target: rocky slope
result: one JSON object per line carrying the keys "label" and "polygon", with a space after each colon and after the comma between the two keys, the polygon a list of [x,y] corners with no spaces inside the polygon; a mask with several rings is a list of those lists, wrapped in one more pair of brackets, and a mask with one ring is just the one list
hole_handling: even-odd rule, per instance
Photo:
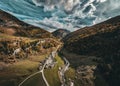
{"label": "rocky slope", "polygon": [[[90,65],[94,63],[95,63],[96,67],[94,74],[96,76],[95,80],[93,77],[92,79],[95,86],[100,86],[100,82],[102,85],[103,86],[119,86],[120,84],[120,76],[119,78],[120,72],[119,73],[120,69],[119,67],[120,63],[120,45],[119,47],[120,41],[120,16],[118,16],[113,18],[112,18],[106,21],[90,27],[86,27],[78,30],[74,32],[73,32],[67,36],[63,39],[64,43],[65,43],[64,46],[63,50],[69,52],[67,53],[72,53],[76,54],[72,57],[69,56],[68,58],[70,61],[74,66],[76,65],[77,67],[84,64]],[[95,57],[91,59],[92,60],[88,62],[88,57],[90,60],[90,57]],[[84,81],[82,81],[86,83],[88,82]],[[68,55],[66,54],[64,53],[64,55]],[[105,82],[104,83],[104,84],[101,83]],[[87,80],[89,81],[88,78]],[[87,84],[86,86],[88,86]],[[91,86],[93,86],[92,84]],[[80,56],[77,56],[78,55]],[[89,63],[91,64],[88,64]]]}

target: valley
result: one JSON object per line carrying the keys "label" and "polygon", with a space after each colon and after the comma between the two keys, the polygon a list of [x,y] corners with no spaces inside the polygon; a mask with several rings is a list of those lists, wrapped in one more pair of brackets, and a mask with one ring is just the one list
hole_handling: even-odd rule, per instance
{"label": "valley", "polygon": [[120,41],[120,16],[117,16],[109,19],[105,21],[92,26],[82,28],[75,31],[71,32],[65,29],[61,29],[61,28],[53,32],[49,32],[39,27],[28,24],[22,21],[21,21],[14,16],[8,13],[1,10],[0,11],[0,86],[119,86],[120,84],[120,67],[119,69],[120,61],[120,45],[119,47]]}

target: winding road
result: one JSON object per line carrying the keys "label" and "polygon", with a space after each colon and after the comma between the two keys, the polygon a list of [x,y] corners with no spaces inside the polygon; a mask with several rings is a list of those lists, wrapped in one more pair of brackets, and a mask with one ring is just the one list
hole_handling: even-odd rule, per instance
{"label": "winding road", "polygon": [[[50,60],[48,59],[47,58],[41,70],[29,76],[17,86],[21,86],[22,84],[33,76],[39,73],[42,73],[42,76],[44,81],[46,85],[46,86],[50,86],[45,77],[44,72],[45,67],[47,63],[47,60]],[[56,54],[55,52],[57,51],[54,51],[50,54],[53,54],[53,53]],[[51,56],[52,55],[50,55],[50,56]],[[55,56],[56,55],[54,55],[54,56]],[[50,57],[49,56],[49,58],[50,58]]]}
{"label": "winding road", "polygon": [[[50,86],[46,79],[44,74],[44,70],[47,64],[47,61],[50,59],[46,59],[44,65],[43,65],[41,70],[29,76],[18,85],[18,86],[22,86],[22,84],[23,84],[29,79],[35,75],[39,73],[41,73],[44,81],[46,85],[46,86]],[[60,76],[62,83],[62,85],[60,86],[66,86],[65,83],[66,82],[64,74],[68,69],[70,64],[68,60],[64,57],[63,58],[63,59],[65,63],[64,67],[61,69],[62,70],[58,72],[61,73]],[[58,45],[56,49],[57,50],[52,51],[50,55],[47,57],[50,58],[52,57],[50,56],[55,57],[56,54],[58,49],[59,49],[60,45]]]}
{"label": "winding road", "polygon": [[[41,70],[29,76],[17,86],[22,86],[23,83],[35,75],[39,73],[43,73],[42,74],[43,79],[46,84],[46,86],[50,86],[46,79],[44,74],[44,70],[48,60],[50,59],[46,59],[46,60]],[[55,53],[56,55],[58,48],[59,50],[60,45],[58,45],[55,51],[52,51],[50,55],[49,54],[48,58],[52,58],[49,56],[51,56],[55,57]]]}

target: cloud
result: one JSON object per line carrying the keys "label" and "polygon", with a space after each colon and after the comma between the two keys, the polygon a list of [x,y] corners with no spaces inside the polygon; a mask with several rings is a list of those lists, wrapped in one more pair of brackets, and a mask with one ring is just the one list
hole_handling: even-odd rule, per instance
{"label": "cloud", "polygon": [[[98,23],[107,19],[115,16],[120,15],[120,8],[119,10],[120,4],[120,0],[0,0],[0,9],[2,9],[8,12],[10,12],[15,16],[19,18],[19,19],[31,24],[41,27],[49,31],[53,31],[53,30],[61,28],[66,29],[73,31],[83,27],[92,25]],[[24,10],[26,11],[23,11]]]}
{"label": "cloud", "polygon": [[[51,18],[47,18],[43,19],[44,20],[40,22],[46,23],[50,25],[55,27],[64,28],[68,29],[68,28],[73,31],[74,30],[79,27],[80,28],[86,26],[87,26],[98,23],[105,20],[109,18],[117,15],[120,14],[120,12],[116,12],[119,10],[120,11],[119,9],[120,5],[120,1],[118,0],[113,0],[115,1],[111,0],[32,0],[35,4],[37,6],[43,6],[44,8],[45,13],[47,11],[51,11],[53,16]],[[64,22],[60,22],[61,19]],[[57,19],[53,18],[56,17],[57,17]],[[62,17],[64,18],[61,18]]]}
{"label": "cloud", "polygon": [[79,4],[80,1],[78,0],[32,0],[35,5],[38,6],[43,6],[44,7],[44,11],[51,11],[55,9],[57,7],[59,9],[67,11],[65,12],[72,11],[73,8],[78,4]]}

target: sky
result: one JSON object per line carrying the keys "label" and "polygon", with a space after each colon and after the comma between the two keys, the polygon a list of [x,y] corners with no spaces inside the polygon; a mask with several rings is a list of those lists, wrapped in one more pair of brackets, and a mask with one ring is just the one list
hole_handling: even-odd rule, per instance
{"label": "sky", "polygon": [[72,31],[74,31],[83,27],[90,26],[98,23],[115,16],[120,15],[120,0],[0,0],[0,9],[1,9],[10,13],[15,16],[19,19],[30,24],[41,27],[42,28],[51,32],[57,29],[66,29]]}

